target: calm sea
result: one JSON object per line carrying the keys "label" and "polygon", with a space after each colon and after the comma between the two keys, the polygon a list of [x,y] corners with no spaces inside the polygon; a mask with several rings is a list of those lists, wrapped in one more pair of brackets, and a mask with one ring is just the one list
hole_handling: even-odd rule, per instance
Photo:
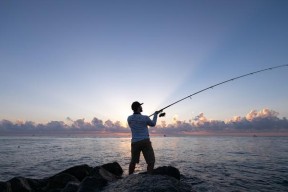
{"label": "calm sea", "polygon": [[[182,181],[190,183],[196,191],[278,191],[288,191],[288,137],[198,137],[151,137],[156,157],[156,167],[171,165],[177,167],[183,175]],[[65,169],[75,165],[83,164],[87,164],[91,166],[96,166],[115,161],[119,162],[125,171],[125,176],[127,174],[130,157],[130,138],[74,138],[40,137],[0,137],[0,181],[6,181],[14,177],[19,176],[34,178],[42,178],[53,175]],[[140,164],[136,167],[136,172],[145,171],[146,167],[143,157],[141,155]]]}

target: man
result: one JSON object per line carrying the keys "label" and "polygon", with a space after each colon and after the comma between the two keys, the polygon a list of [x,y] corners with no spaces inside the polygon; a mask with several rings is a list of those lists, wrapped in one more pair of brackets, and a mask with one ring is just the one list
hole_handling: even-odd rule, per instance
{"label": "man", "polygon": [[135,169],[136,164],[139,163],[140,155],[141,151],[142,152],[144,157],[147,164],[147,172],[151,174],[153,172],[155,161],[155,157],[151,142],[149,136],[148,126],[155,126],[157,121],[157,115],[158,115],[160,111],[156,111],[154,114],[153,120],[152,120],[147,116],[141,114],[142,110],[142,104],[144,103],[138,103],[140,102],[136,101],[132,103],[131,107],[133,111],[133,115],[129,116],[127,120],[132,133],[131,148],[131,161],[129,167],[129,175],[133,173]]}

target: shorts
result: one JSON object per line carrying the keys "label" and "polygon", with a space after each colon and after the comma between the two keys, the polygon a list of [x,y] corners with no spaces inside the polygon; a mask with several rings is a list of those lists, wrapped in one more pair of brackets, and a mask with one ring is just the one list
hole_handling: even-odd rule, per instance
{"label": "shorts", "polygon": [[132,143],[131,144],[131,163],[139,163],[140,155],[141,151],[142,151],[144,158],[147,164],[154,164],[155,162],[155,158],[154,151],[152,147],[152,145],[150,139],[145,139],[140,141]]}

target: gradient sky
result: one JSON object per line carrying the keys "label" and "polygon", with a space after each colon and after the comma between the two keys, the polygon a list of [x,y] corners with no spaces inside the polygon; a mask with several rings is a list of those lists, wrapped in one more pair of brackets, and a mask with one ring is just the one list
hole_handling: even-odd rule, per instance
{"label": "gradient sky", "polygon": [[[148,115],[188,95],[212,85],[237,76],[266,68],[288,63],[288,0],[239,0],[215,1],[195,0],[171,1],[167,0],[95,1],[54,0],[44,1],[18,1],[0,1],[0,119],[31,121],[42,123],[50,121],[65,121],[67,117],[74,119],[84,118],[89,122],[94,116],[101,119],[126,122],[127,116],[132,113],[130,106],[134,100],[144,102],[143,113]],[[165,120],[169,122],[175,116],[181,120],[190,119],[203,112],[208,119],[225,120],[237,115],[244,116],[252,110],[267,108],[277,111],[280,117],[288,117],[288,66],[234,81],[204,92],[167,109]]]}

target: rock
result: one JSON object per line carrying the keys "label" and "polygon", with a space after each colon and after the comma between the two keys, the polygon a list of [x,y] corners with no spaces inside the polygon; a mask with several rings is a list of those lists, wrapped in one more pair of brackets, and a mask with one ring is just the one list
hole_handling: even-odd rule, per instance
{"label": "rock", "polygon": [[88,176],[93,168],[85,164],[84,165],[80,165],[69,168],[57,174],[57,175],[60,174],[65,173],[71,175],[75,177],[81,182],[84,178]]}
{"label": "rock", "polygon": [[75,182],[69,182],[65,187],[65,188],[60,191],[62,192],[77,192],[79,187],[79,183]]}
{"label": "rock", "polygon": [[52,191],[52,190],[65,188],[68,183],[70,182],[74,182],[79,183],[79,180],[75,177],[72,175],[65,173],[60,173],[62,174],[57,174],[57,175],[52,177],[49,181],[48,185],[44,188],[44,191],[50,191],[48,190]]}
{"label": "rock", "polygon": [[159,167],[153,170],[153,175],[165,175],[173,177],[179,180],[180,180],[180,172],[177,168],[170,166],[161,166],[163,167]]}
{"label": "rock", "polygon": [[22,177],[15,177],[8,181],[11,185],[11,192],[31,192],[32,190],[29,184],[28,183],[26,178]]}
{"label": "rock", "polygon": [[101,167],[113,174],[120,177],[121,175],[122,177],[123,171],[123,170],[121,166],[120,166],[118,162],[112,162],[114,163],[110,163],[102,165]]}
{"label": "rock", "polygon": [[11,184],[8,182],[0,182],[0,192],[11,192]]}
{"label": "rock", "polygon": [[90,172],[89,176],[92,176],[96,178],[103,178],[100,174],[100,172],[99,174],[100,166],[96,166],[98,167],[94,167]]}
{"label": "rock", "polygon": [[99,167],[99,166],[93,168],[91,172],[90,171],[90,176],[92,176],[98,178],[103,178],[107,180],[108,181],[114,181],[121,178],[122,174],[123,174],[123,170],[121,166],[116,162],[111,163],[105,164]]}
{"label": "rock", "polygon": [[126,192],[155,192],[153,191],[162,192],[191,192],[193,191],[189,185],[185,183],[183,183],[176,179],[172,177],[164,175],[160,175],[140,174],[132,174],[122,179],[110,184],[110,185],[104,188],[103,192],[113,192],[117,191]]}
{"label": "rock", "polygon": [[16,177],[6,182],[0,182],[0,192],[22,192],[29,191],[36,192],[40,192],[44,191],[41,189],[46,186],[48,182],[48,179],[33,179],[21,177]]}
{"label": "rock", "polygon": [[77,192],[97,192],[102,191],[102,188],[107,185],[107,180],[102,178],[98,178],[91,176],[87,177],[81,182],[81,183]]}
{"label": "rock", "polygon": [[164,166],[154,169],[153,174],[142,174],[130,175],[122,179],[123,171],[122,167],[117,162],[113,162],[92,168],[87,165],[81,165],[72,167],[61,172],[51,177],[42,179],[32,179],[20,177],[16,177],[6,182],[0,182],[0,192],[96,192],[103,191],[108,192],[121,191],[125,192],[160,191],[170,192],[179,191],[187,192],[192,190],[188,184],[180,181],[180,173],[177,168],[170,166]]}
{"label": "rock", "polygon": [[27,181],[32,190],[33,191],[40,192],[44,191],[42,190],[46,185],[47,187],[47,185],[49,181],[48,179],[34,179],[26,178]]}
{"label": "rock", "polygon": [[99,172],[99,173],[102,177],[108,181],[114,181],[122,178],[119,176],[117,176],[111,173],[102,167],[100,167]]}

